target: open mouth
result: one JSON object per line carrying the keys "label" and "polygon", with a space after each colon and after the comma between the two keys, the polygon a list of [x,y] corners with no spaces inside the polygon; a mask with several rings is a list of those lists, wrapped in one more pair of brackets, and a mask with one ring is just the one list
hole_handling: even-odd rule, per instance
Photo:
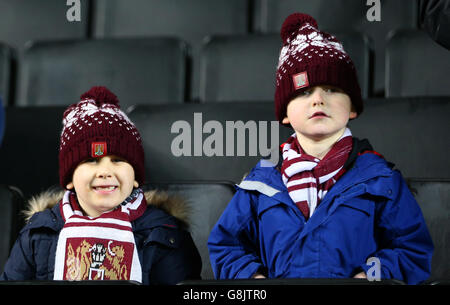
{"label": "open mouth", "polygon": [[321,118],[328,117],[328,114],[327,116],[324,112],[318,111],[320,112],[316,112],[309,118]]}
{"label": "open mouth", "polygon": [[102,192],[113,192],[114,190],[118,188],[118,186],[110,185],[106,185],[102,186],[93,186],[93,188],[95,191]]}

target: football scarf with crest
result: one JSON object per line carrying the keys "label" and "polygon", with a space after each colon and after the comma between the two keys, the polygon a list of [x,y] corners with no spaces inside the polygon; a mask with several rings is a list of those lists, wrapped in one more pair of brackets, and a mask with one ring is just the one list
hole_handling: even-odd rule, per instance
{"label": "football scarf with crest", "polygon": [[344,165],[352,149],[352,134],[347,127],[343,135],[332,147],[322,160],[309,155],[304,152],[299,143],[295,133],[282,145],[282,152],[283,160],[281,168],[282,179],[287,188],[291,198],[300,210],[307,220],[310,218],[317,206],[324,197],[328,191],[345,172]]}
{"label": "football scarf with crest", "polygon": [[55,260],[54,280],[130,280],[142,282],[142,272],[133,234],[131,222],[139,217],[145,212],[147,204],[143,191],[135,188],[132,193],[125,201],[112,211],[106,212],[95,218],[84,215],[77,201],[75,192],[66,191],[60,205],[60,211],[65,223],[59,234]]}

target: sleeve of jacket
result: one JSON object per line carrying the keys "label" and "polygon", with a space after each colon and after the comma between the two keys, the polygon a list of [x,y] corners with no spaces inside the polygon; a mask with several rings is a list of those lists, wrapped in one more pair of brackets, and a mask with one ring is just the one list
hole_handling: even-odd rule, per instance
{"label": "sleeve of jacket", "polygon": [[153,247],[153,250],[157,252],[152,265],[149,283],[153,285],[174,285],[186,280],[201,279],[200,275],[202,266],[201,258],[197,248],[189,232],[183,229],[169,230],[164,228],[160,230],[155,230],[157,236],[155,240],[166,246]]}
{"label": "sleeve of jacket", "polygon": [[32,252],[29,232],[30,231],[26,230],[21,233],[13,246],[8,259],[4,267],[3,272],[0,276],[0,280],[5,281],[9,281],[13,280],[17,281],[24,280],[30,280],[34,278],[35,268],[32,257]]}
{"label": "sleeve of jacket", "polygon": [[[392,179],[388,191],[392,195],[390,199],[377,206],[377,227],[379,238],[379,249],[373,256],[380,258],[381,278],[401,280],[409,284],[416,284],[425,280],[429,277],[431,270],[431,261],[433,250],[433,243],[420,208],[401,175],[398,171],[394,171]],[[370,271],[371,266],[361,265],[366,273]]]}
{"label": "sleeve of jacket", "polygon": [[256,195],[246,190],[239,189],[230,202],[211,232],[208,241],[208,246],[212,268],[217,279],[230,279],[249,278],[256,272],[263,267],[259,254],[257,243],[258,238],[257,217],[254,208],[255,199]]}

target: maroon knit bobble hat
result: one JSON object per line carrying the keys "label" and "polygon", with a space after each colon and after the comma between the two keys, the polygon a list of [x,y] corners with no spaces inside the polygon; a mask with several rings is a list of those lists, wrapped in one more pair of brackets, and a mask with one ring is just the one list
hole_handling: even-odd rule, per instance
{"label": "maroon knit bobble hat", "polygon": [[344,50],[342,44],[333,36],[318,29],[317,23],[309,14],[295,13],[286,18],[281,29],[281,37],[283,41],[283,46],[280,53],[276,76],[275,107],[277,119],[280,123],[287,115],[287,104],[299,94],[309,88],[320,85],[331,85],[339,88],[349,95],[358,115],[363,111],[363,101],[355,67],[351,59]]}
{"label": "maroon knit bobble hat", "polygon": [[60,140],[59,157],[59,168],[60,184],[64,189],[68,183],[72,181],[73,172],[78,165],[84,160],[90,158],[97,158],[109,155],[115,155],[124,159],[131,164],[134,170],[136,180],[141,186],[145,179],[144,152],[140,135],[134,124],[129,119],[125,113],[120,110],[119,101],[115,95],[105,87],[92,87],[89,91],[81,95],[80,102],[70,105],[65,111],[63,115],[63,127]]}

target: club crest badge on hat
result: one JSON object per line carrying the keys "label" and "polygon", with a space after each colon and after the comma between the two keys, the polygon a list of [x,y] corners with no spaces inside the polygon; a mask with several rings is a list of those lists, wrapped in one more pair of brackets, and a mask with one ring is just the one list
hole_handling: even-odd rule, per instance
{"label": "club crest badge on hat", "polygon": [[107,143],[105,142],[92,142],[91,147],[91,157],[98,158],[98,157],[102,157],[107,155]]}
{"label": "club crest badge on hat", "polygon": [[300,73],[299,73],[292,76],[292,78],[294,85],[295,90],[310,86],[309,85],[308,77],[307,75],[307,71],[305,71]]}

